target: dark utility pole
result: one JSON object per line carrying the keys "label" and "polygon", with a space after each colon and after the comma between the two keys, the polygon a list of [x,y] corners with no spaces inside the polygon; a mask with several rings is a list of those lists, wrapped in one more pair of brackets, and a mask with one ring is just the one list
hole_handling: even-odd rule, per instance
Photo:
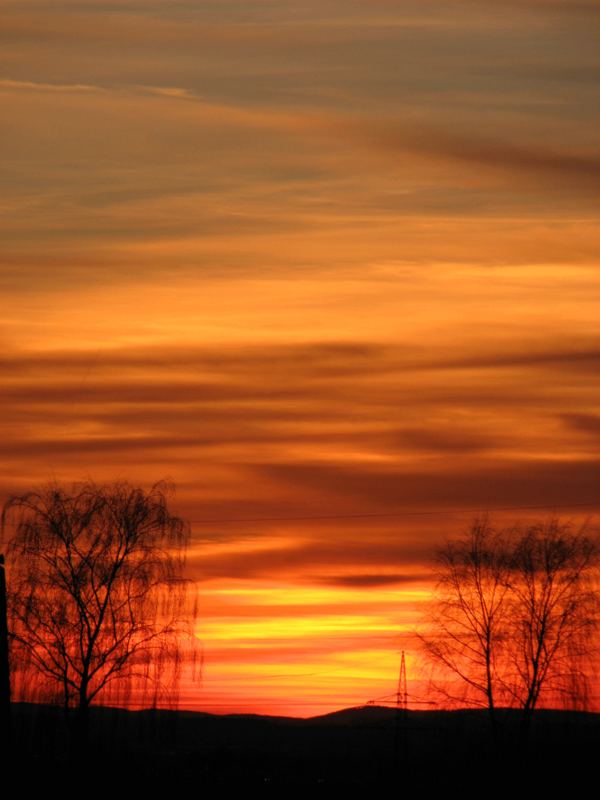
{"label": "dark utility pole", "polygon": [[406,725],[408,696],[407,687],[407,682],[405,654],[402,650],[396,698],[395,736],[394,749],[394,755],[396,764],[398,764],[398,759],[400,755],[405,762],[406,759]]}

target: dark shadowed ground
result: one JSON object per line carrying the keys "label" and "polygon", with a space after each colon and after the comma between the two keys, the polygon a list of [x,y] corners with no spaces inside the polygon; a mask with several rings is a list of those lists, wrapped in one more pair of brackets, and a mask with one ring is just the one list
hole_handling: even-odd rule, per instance
{"label": "dark shadowed ground", "polygon": [[538,710],[528,744],[520,742],[518,712],[505,711],[501,742],[493,743],[484,711],[410,712],[400,717],[394,709],[370,706],[303,720],[290,718],[243,715],[218,716],[201,713],[165,711],[135,712],[104,708],[93,709],[91,749],[86,761],[74,759],[69,725],[60,708],[15,703],[13,710],[13,751],[4,773],[18,778],[19,789],[77,791],[82,789],[121,794],[158,789],[192,792],[222,788],[263,790],[270,787],[301,788],[362,788],[390,786],[400,792],[409,787],[444,791],[449,788],[468,793],[525,786],[538,790],[567,785],[574,791],[587,778],[594,781],[600,756],[600,714]]}

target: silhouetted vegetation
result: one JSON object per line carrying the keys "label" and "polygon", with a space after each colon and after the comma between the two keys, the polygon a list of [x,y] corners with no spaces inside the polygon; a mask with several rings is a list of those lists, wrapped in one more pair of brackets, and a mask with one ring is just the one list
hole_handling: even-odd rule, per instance
{"label": "silhouetted vegetation", "polygon": [[101,486],[89,481],[68,488],[54,484],[8,500],[3,509],[3,526],[10,520],[15,526],[8,543],[8,621],[13,698],[42,700],[60,703],[65,710],[76,709],[75,743],[82,751],[87,745],[90,705],[97,700],[127,704],[155,705],[159,699],[165,704],[176,683],[186,625],[184,604],[187,585],[182,573],[190,527],[168,511],[167,486],[161,483],[146,491],[123,482]]}
{"label": "silhouetted vegetation", "polygon": [[554,519],[526,526],[495,530],[488,519],[476,520],[463,538],[448,542],[437,550],[437,586],[425,629],[420,635],[423,650],[433,667],[432,687],[457,704],[487,707],[493,728],[497,730],[499,706],[521,709],[521,734],[526,739],[534,710],[542,700],[545,705],[585,710],[597,654],[597,635],[600,622],[600,594],[596,580],[600,553],[597,539],[585,527],[575,530],[569,525]]}

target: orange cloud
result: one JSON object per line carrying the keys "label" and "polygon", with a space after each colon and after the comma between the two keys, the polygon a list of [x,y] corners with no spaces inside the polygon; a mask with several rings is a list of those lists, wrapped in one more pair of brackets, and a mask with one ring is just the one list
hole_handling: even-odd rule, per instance
{"label": "orange cloud", "polygon": [[63,3],[5,4],[5,72],[0,84],[6,118],[3,218],[0,432],[0,490],[4,496],[48,480],[125,478],[146,484],[168,475],[178,487],[174,505],[193,525],[189,573],[197,581],[207,680],[201,692],[188,686],[185,703],[195,707],[303,712],[357,703],[394,692],[400,648],[407,650],[412,681],[417,681],[412,631],[429,591],[433,545],[462,530],[477,510],[493,509],[501,521],[536,517],[554,508],[579,519],[597,509],[598,229],[596,189],[599,173],[594,2],[506,2],[501,18],[489,2],[310,0],[301,4],[218,2],[193,5],[123,2],[109,12],[96,2]]}

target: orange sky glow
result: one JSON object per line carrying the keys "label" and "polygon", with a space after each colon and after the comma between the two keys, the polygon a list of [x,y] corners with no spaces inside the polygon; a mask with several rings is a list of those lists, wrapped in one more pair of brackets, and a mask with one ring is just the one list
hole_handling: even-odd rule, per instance
{"label": "orange sky glow", "polygon": [[402,650],[406,651],[410,693],[422,692],[414,633],[432,588],[431,555],[436,543],[465,531],[475,513],[491,509],[499,525],[554,512],[578,523],[597,514],[600,465],[598,262],[600,152],[597,92],[599,6],[595,2],[427,0],[285,0],[173,2],[68,0],[3,3],[4,59],[0,90],[5,111],[0,334],[2,338],[0,495],[23,491],[47,481],[126,479],[146,486],[168,476],[176,486],[172,509],[192,522],[188,571],[198,595],[197,635],[204,651],[203,681],[182,686],[183,707],[218,712],[246,711],[306,716],[393,695]]}

